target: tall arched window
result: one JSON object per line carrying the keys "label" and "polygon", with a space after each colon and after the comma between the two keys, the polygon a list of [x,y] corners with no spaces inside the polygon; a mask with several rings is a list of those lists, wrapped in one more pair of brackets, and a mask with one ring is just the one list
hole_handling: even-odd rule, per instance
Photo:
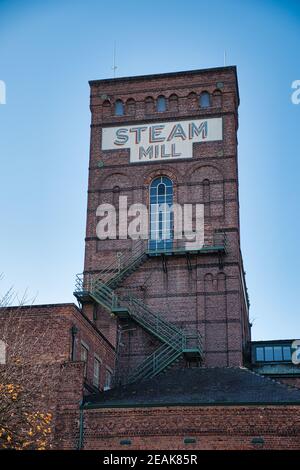
{"label": "tall arched window", "polygon": [[209,93],[205,91],[206,92],[202,92],[199,99],[199,103],[201,108],[206,108],[210,107],[211,103],[210,102],[210,95]]}
{"label": "tall arched window", "polygon": [[122,101],[123,100],[117,100],[115,103],[115,114],[116,116],[120,116],[124,115],[124,105]]}
{"label": "tall arched window", "polygon": [[157,111],[160,112],[165,112],[167,107],[166,104],[166,98],[162,95],[157,98]]}
{"label": "tall arched window", "polygon": [[162,176],[153,180],[150,186],[150,232],[149,249],[151,250],[160,251],[172,249],[173,239],[173,214],[172,210],[173,202],[173,183],[168,177]]}

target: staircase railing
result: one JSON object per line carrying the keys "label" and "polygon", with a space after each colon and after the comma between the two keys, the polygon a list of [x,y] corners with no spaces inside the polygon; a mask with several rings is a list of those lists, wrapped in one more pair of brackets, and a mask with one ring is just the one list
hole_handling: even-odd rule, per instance
{"label": "staircase railing", "polygon": [[201,334],[197,331],[192,333],[189,332],[185,332],[185,335],[183,349],[187,351],[197,349],[203,353],[203,345],[202,338]]}
{"label": "staircase railing", "polygon": [[154,312],[146,305],[139,299],[132,296],[126,296],[122,298],[122,302],[124,305],[128,306],[130,312],[130,316],[138,322],[142,326],[164,342],[171,344],[173,339],[175,335],[182,335],[182,330],[178,328],[173,324],[163,319],[158,313]]}
{"label": "staircase railing", "polygon": [[176,340],[174,337],[174,347],[164,344],[155,351],[149,356],[140,364],[136,368],[133,373],[128,376],[126,383],[131,383],[140,380],[150,378],[166,369],[169,365],[173,363],[182,353],[181,346],[181,340],[180,338],[176,346]]}
{"label": "staircase railing", "polygon": [[77,275],[76,285],[79,291],[89,292],[90,295],[104,307],[111,312],[117,308],[123,307],[127,309],[131,317],[137,321],[140,325],[161,340],[166,343],[173,345],[173,339],[175,335],[180,335],[185,340],[185,344],[181,343],[183,347],[187,347],[187,340],[191,341],[195,337],[191,333],[189,337],[178,327],[162,318],[158,313],[154,313],[151,309],[140,300],[131,295],[123,296],[118,297],[112,289],[97,278],[95,278],[90,275]]}
{"label": "staircase railing", "polygon": [[126,251],[117,253],[117,257],[109,264],[105,268],[100,270],[97,274],[98,279],[102,281],[103,283],[108,284],[112,281],[117,281],[117,279],[123,277],[124,273],[134,266],[136,264],[143,260],[143,258],[146,258],[146,241],[142,239],[138,239],[134,241],[132,248],[130,252]]}
{"label": "staircase railing", "polygon": [[202,354],[202,346],[201,335],[198,333],[191,333],[181,332],[172,338],[169,344],[164,344],[161,346],[137,366],[133,373],[128,376],[126,383],[131,383],[140,380],[144,380],[153,377],[167,368],[171,365],[181,356],[183,351],[190,349],[198,349]]}
{"label": "staircase railing", "polygon": [[82,294],[87,294],[99,303],[104,307],[110,311],[119,306],[119,301],[118,297],[110,287],[103,283],[96,277],[90,274],[78,274],[76,277],[76,281],[75,283],[77,292]]}
{"label": "staircase railing", "polygon": [[[96,274],[84,273],[76,276],[75,290],[81,297],[86,295],[92,298],[110,312],[120,314],[124,310],[125,314],[128,315],[146,330],[152,334],[163,343],[157,350],[144,360],[128,378],[127,383],[142,379],[148,378],[158,374],[169,366],[185,352],[192,353],[196,351],[197,357],[202,357],[203,351],[201,337],[199,333],[189,333],[164,319],[159,313],[154,312],[140,300],[131,295],[121,296],[116,295],[113,288],[126,274],[137,267],[146,257],[148,252],[144,240],[138,240],[134,246],[132,252],[123,253],[117,256],[117,259]],[[225,239],[221,237],[217,236],[213,243],[225,244]]]}
{"label": "staircase railing", "polygon": [[95,300],[97,300],[100,304],[111,312],[113,312],[118,306],[119,308],[120,302],[118,296],[116,295],[112,289],[111,289],[106,285],[102,283],[101,283],[98,279],[93,281],[93,288],[91,292],[91,294]]}
{"label": "staircase railing", "polygon": [[[186,244],[187,240],[184,238],[178,240],[176,239],[172,240],[172,248],[165,248],[149,249],[149,241],[142,239],[133,240],[131,251],[118,252],[116,258],[103,268],[99,270],[96,274],[84,274],[84,284],[81,278],[79,277],[83,275],[77,275],[75,287],[75,293],[82,291],[82,285],[87,293],[89,290],[89,282],[92,282],[94,278],[109,286],[114,287],[123,279],[126,274],[133,270],[146,259],[148,255],[156,253],[159,254],[163,252],[167,253],[175,251],[181,251],[186,249]],[[227,245],[226,232],[214,232],[211,240],[209,244],[204,244],[203,246],[195,247],[195,251],[201,249],[205,250],[224,250],[226,253]],[[187,251],[193,251],[191,248]]]}

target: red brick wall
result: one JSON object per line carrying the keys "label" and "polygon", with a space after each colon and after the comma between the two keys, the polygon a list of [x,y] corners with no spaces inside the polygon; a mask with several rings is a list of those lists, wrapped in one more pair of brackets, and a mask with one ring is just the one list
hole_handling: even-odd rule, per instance
{"label": "red brick wall", "polygon": [[[52,431],[48,445],[59,449],[63,444],[60,430],[58,417],[62,411],[74,417],[73,423],[74,429],[73,435],[72,448],[75,448],[76,442],[75,432],[78,427],[79,407],[87,386],[93,384],[93,359],[95,353],[101,359],[100,388],[103,388],[105,381],[105,368],[114,369],[114,349],[95,327],[74,304],[58,304],[54,305],[42,305],[27,307],[12,307],[0,309],[0,340],[4,340],[7,345],[7,366],[13,357],[17,357],[20,374],[15,373],[12,382],[22,386],[25,390],[32,391],[30,399],[34,404],[34,409],[46,413],[52,412],[51,427]],[[84,381],[84,366],[80,356],[80,345],[82,340],[89,348],[88,375]],[[71,327],[77,327],[75,360],[71,362],[72,342]],[[5,370],[6,365],[0,365],[1,369]]]}
{"label": "red brick wall", "polygon": [[83,362],[68,362],[62,366],[56,401],[55,417],[54,444],[54,448],[59,449],[64,448],[65,437],[61,425],[61,421],[60,417],[62,413],[69,417],[70,435],[68,437],[68,441],[70,448],[76,449],[78,443],[77,432],[79,428],[79,408],[83,394]]}
{"label": "red brick wall", "polygon": [[100,389],[104,386],[106,367],[113,369],[115,360],[113,347],[74,304],[56,304],[52,305],[40,305],[28,307],[13,307],[0,309],[0,339],[5,336],[5,340],[8,345],[8,361],[11,347],[16,343],[16,338],[24,343],[24,347],[20,348],[20,354],[32,363],[53,364],[61,364],[71,361],[72,343],[71,327],[75,325],[78,331],[76,335],[75,360],[81,361],[80,348],[82,340],[89,348],[88,371],[86,383],[92,384],[93,378],[93,360],[95,353],[101,359],[102,363],[100,378]]}
{"label": "red brick wall", "polygon": [[[263,438],[264,442],[262,449],[300,449],[300,406],[262,406],[206,407],[195,407],[138,408],[130,409],[101,409],[84,411],[84,449],[121,449],[125,451],[130,449],[175,450],[192,449],[219,450],[257,449],[261,446],[252,442],[253,438]],[[72,433],[74,429],[74,416],[63,412],[60,418],[60,427],[65,448],[72,448],[74,437]],[[184,438],[193,437],[197,440],[195,444],[184,444]],[[120,440],[131,440],[131,445],[121,445]]]}
{"label": "red brick wall", "polygon": [[[221,267],[217,255],[200,255],[192,257],[192,271],[187,270],[186,259],[178,257],[168,258],[168,271],[163,273],[161,259],[149,259],[120,286],[139,297],[169,320],[181,326],[187,326],[202,332],[205,348],[205,366],[238,366],[244,363],[243,353],[250,338],[247,307],[242,287],[242,275],[243,269],[240,251],[237,157],[238,93],[234,68],[229,68],[207,71],[191,74],[91,82],[91,104],[92,120],[85,261],[85,271],[94,273],[113,259],[118,251],[131,249],[132,240],[107,240],[101,241],[96,238],[96,209],[100,203],[114,203],[118,194],[128,196],[128,204],[148,201],[149,182],[158,175],[170,175],[174,184],[174,202],[205,203],[205,237],[207,241],[214,230],[225,230],[228,238],[228,252]],[[193,158],[179,161],[149,162],[135,165],[129,164],[129,150],[101,151],[102,126],[148,122],[221,116],[223,117],[224,137],[223,142],[207,142],[193,145]],[[122,334],[119,363],[122,371],[128,371],[150,353],[158,343],[146,333],[141,332],[139,327],[129,321],[125,327],[133,331]],[[167,109],[166,113],[147,113],[146,98],[150,96],[155,100],[161,93],[168,99],[174,92],[178,97],[178,110]],[[213,98],[211,109],[200,109],[196,101],[191,107],[190,93],[200,94],[204,89],[213,94],[219,82],[223,83],[220,101]],[[115,344],[117,327],[116,321],[98,307],[98,320],[101,330]],[[132,97],[135,101],[135,113],[126,112],[125,116],[117,117],[113,115],[114,101],[121,98],[125,104]],[[209,195],[204,187],[203,180],[209,180]],[[83,310],[91,314],[92,305],[85,305]],[[119,187],[119,194],[112,191],[115,186]],[[99,162],[105,164],[100,169]],[[111,104],[107,106],[107,98]]]}

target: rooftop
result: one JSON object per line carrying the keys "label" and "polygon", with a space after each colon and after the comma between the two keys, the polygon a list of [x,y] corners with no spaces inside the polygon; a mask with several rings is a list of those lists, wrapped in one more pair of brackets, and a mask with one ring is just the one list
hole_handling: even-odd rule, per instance
{"label": "rooftop", "polygon": [[292,387],[259,375],[245,368],[231,367],[226,368],[216,367],[212,368],[195,368],[172,370],[149,380],[115,388],[108,391],[85,397],[84,407],[89,408],[132,407],[155,406],[173,406],[180,405],[184,406],[235,405],[258,405],[262,404],[277,405],[300,405],[300,389]]}
{"label": "rooftop", "polygon": [[92,80],[88,82],[91,85],[95,85],[99,84],[112,82],[112,83],[124,81],[129,81],[146,80],[166,78],[176,77],[188,75],[195,75],[203,73],[211,73],[220,72],[233,71],[237,76],[237,71],[236,66],[221,66],[223,67],[218,67],[201,69],[182,71],[162,73],[145,75],[128,76],[113,78]]}

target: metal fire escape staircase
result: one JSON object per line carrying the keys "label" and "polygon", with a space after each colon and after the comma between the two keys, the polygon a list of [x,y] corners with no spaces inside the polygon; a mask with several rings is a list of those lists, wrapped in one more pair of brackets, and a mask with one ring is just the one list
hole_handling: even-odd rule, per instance
{"label": "metal fire escape staircase", "polygon": [[[95,275],[89,273],[77,275],[74,295],[81,302],[93,300],[113,314],[120,318],[130,318],[160,341],[162,345],[142,362],[129,376],[125,382],[129,383],[150,378],[164,371],[183,355],[190,359],[201,361],[203,357],[202,341],[199,332],[188,332],[176,326],[162,317],[159,313],[154,312],[139,299],[131,295],[119,296],[113,291],[119,284],[151,256],[156,256],[160,254],[144,248],[143,240],[140,240],[135,246],[130,253],[120,253],[116,260]],[[224,245],[214,243],[214,246],[204,247],[200,250],[206,252],[226,250]],[[176,250],[178,254],[183,254],[184,250]]]}

